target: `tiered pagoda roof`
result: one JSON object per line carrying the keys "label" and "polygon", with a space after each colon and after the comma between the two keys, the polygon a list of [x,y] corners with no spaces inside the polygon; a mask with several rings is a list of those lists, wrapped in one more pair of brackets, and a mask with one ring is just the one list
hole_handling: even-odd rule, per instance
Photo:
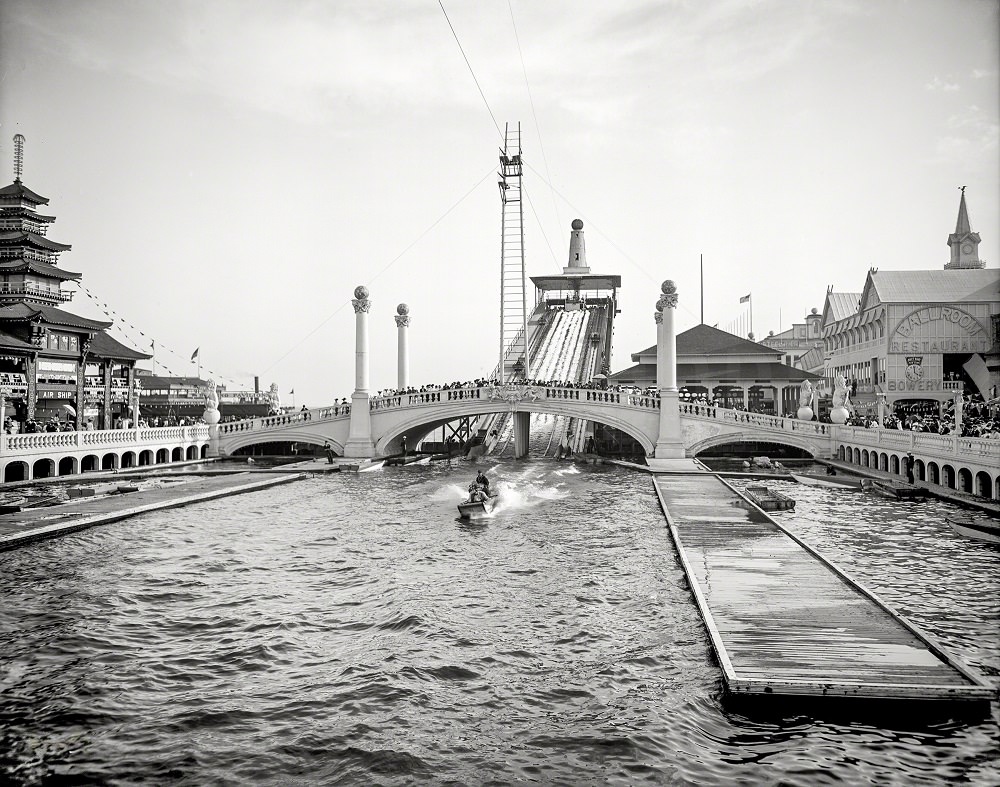
{"label": "tiered pagoda roof", "polygon": [[10,231],[0,232],[0,249],[13,247],[18,248],[29,247],[41,252],[56,253],[70,250],[72,246],[52,241],[40,234],[22,229]]}
{"label": "tiered pagoda roof", "polygon": [[59,326],[89,330],[104,330],[111,326],[113,322],[95,320],[76,315],[55,307],[20,302],[0,308],[0,322],[39,322]]}
{"label": "tiered pagoda roof", "polygon": [[9,205],[18,205],[22,203],[27,203],[35,205],[41,205],[48,204],[49,200],[36,193],[22,184],[21,179],[15,179],[14,183],[0,189],[0,204]]}
{"label": "tiered pagoda roof", "polygon": [[82,278],[82,274],[64,270],[50,263],[22,257],[10,258],[0,258],[0,274],[4,274],[30,272],[37,273],[53,278],[64,280],[76,280]]}

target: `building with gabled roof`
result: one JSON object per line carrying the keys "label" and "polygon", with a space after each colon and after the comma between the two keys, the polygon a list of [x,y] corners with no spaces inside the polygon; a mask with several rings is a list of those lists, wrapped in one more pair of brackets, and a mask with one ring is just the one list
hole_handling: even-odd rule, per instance
{"label": "building with gabled roof", "polygon": [[[796,410],[798,390],[804,380],[819,381],[822,377],[781,362],[783,352],[701,323],[676,336],[677,382],[682,398],[704,397],[726,407],[740,406],[756,411],[781,415]],[[630,356],[635,365],[611,375],[608,382],[617,385],[633,385],[644,389],[656,385],[656,344]]]}
{"label": "building with gabled roof", "polygon": [[152,357],[126,346],[106,333],[113,323],[76,315],[61,307],[73,298],[73,292],[61,289],[64,282],[81,280],[81,274],[60,268],[58,257],[72,246],[51,240],[46,236],[56,217],[38,213],[36,208],[49,201],[20,182],[24,138],[15,134],[15,181],[0,190],[0,378],[4,415],[18,422],[20,428],[33,421],[70,421],[77,429],[92,421],[95,428],[110,428],[128,418],[134,386],[136,361]]}
{"label": "building with gabled roof", "polygon": [[963,188],[956,231],[948,236],[952,259],[939,270],[880,271],[870,268],[861,294],[834,293],[829,289],[823,311],[825,374],[829,381],[842,374],[855,392],[853,402],[873,409],[880,399],[902,411],[934,411],[958,393],[980,393],[988,400],[992,383],[985,359],[993,343],[991,321],[1000,310],[1000,270],[987,268],[978,255],[979,234],[972,232]]}

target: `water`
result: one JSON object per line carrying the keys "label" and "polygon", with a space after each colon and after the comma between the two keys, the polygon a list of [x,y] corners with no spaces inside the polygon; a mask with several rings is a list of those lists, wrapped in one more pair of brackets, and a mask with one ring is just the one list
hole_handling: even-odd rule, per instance
{"label": "water", "polygon": [[[622,469],[530,461],[486,465],[502,496],[494,516],[477,524],[459,521],[456,510],[475,468],[462,462],[321,477],[269,490],[146,515],[0,554],[0,780],[20,784],[517,784],[998,784],[997,709],[984,721],[832,719],[821,714],[759,717],[739,714],[723,703],[721,678],[646,475]],[[797,511],[780,519],[972,664],[1000,682],[999,604],[1000,550],[952,536],[941,518],[945,503],[901,504],[853,492],[794,487]]]}

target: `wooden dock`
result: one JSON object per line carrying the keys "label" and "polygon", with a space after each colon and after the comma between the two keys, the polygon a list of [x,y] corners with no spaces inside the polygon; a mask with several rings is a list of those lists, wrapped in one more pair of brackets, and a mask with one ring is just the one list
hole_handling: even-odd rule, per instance
{"label": "wooden dock", "polygon": [[884,700],[921,700],[972,703],[986,707],[997,693],[985,680],[870,592],[751,504],[751,513],[737,506],[740,495],[715,475],[670,475],[653,479],[687,578],[707,628],[730,695],[860,697]]}
{"label": "wooden dock", "polygon": [[182,483],[136,490],[128,494],[103,494],[91,497],[80,497],[52,507],[32,509],[0,516],[0,552],[42,540],[149,512],[242,493],[262,490],[306,477],[304,472],[240,472],[195,477]]}

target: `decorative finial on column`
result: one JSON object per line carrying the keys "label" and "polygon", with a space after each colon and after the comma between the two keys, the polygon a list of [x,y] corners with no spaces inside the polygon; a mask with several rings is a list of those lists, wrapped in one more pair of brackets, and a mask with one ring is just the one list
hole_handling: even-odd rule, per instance
{"label": "decorative finial on column", "polygon": [[397,306],[395,320],[397,327],[408,327],[410,323],[409,308],[407,304],[402,303]]}
{"label": "decorative finial on column", "polygon": [[369,290],[363,286],[357,286],[354,291],[355,298],[351,300],[356,313],[366,313],[370,312],[371,302],[369,299]]}
{"label": "decorative finial on column", "polygon": [[678,292],[673,280],[665,280],[661,286],[662,296],[660,300],[664,302],[664,306],[670,308],[676,308],[678,304]]}
{"label": "decorative finial on column", "polygon": [[14,148],[14,178],[16,182],[20,182],[21,177],[23,170],[23,165],[24,145],[25,139],[23,135],[18,133],[13,136]]}

